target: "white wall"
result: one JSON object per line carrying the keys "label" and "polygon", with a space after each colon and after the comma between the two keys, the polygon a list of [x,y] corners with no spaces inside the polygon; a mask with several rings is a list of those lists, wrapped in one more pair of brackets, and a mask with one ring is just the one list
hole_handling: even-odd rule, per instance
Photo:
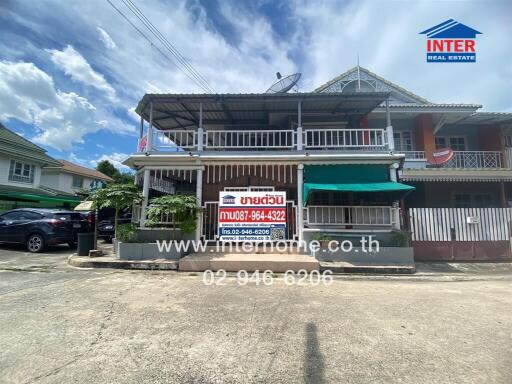
{"label": "white wall", "polygon": [[[73,174],[65,172],[52,170],[44,170],[41,179],[41,185],[61,191],[73,194],[81,190],[81,188],[75,188],[72,186],[73,178]],[[90,184],[94,180],[87,177],[82,177],[84,181],[83,184],[83,188],[88,189]]]}
{"label": "white wall", "polygon": [[[9,157],[3,154],[0,154],[0,185],[21,187],[30,188],[35,188],[39,187],[40,183],[41,175],[41,165],[33,162],[27,161],[22,158],[18,157]],[[32,183],[17,182],[9,181],[9,173],[10,163],[11,159],[17,160],[25,163],[34,165],[34,182]]]}

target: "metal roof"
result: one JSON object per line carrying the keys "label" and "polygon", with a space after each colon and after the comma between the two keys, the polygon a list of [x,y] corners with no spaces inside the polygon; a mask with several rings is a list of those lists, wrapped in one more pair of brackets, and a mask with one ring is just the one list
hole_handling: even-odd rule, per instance
{"label": "metal roof", "polygon": [[512,123],[512,113],[502,112],[477,112],[460,121],[459,123],[468,124],[485,124],[508,123]]}
{"label": "metal roof", "polygon": [[198,126],[200,105],[202,103],[203,125],[252,124],[268,124],[269,113],[297,115],[298,101],[302,103],[301,109],[304,116],[313,115],[340,115],[365,116],[389,97],[389,92],[359,92],[355,93],[303,93],[263,94],[146,94],[139,103],[135,111],[149,122],[150,102],[153,102],[153,122],[155,127],[159,129],[186,129]]}

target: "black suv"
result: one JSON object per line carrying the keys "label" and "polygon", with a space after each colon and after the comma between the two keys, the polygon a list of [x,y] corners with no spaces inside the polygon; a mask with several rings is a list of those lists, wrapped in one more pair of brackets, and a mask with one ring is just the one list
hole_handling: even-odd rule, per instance
{"label": "black suv", "polygon": [[41,252],[49,245],[67,243],[71,247],[75,246],[77,239],[77,233],[87,231],[87,223],[78,212],[55,209],[22,208],[5,212],[0,215],[0,242],[18,243],[25,244],[29,252]]}

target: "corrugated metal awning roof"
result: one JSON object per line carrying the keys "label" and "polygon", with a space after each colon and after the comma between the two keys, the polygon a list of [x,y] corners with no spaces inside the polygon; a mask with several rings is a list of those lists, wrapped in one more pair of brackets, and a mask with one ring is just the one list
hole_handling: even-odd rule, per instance
{"label": "corrugated metal awning roof", "polygon": [[502,112],[477,112],[460,121],[461,124],[487,124],[512,123],[512,113]]}
{"label": "corrugated metal awning roof", "polygon": [[136,112],[149,122],[150,102],[153,102],[153,121],[155,126],[160,129],[187,129],[198,125],[200,105],[202,104],[204,125],[244,124],[267,124],[270,112],[297,115],[298,102],[302,101],[302,112],[303,116],[319,114],[330,115],[354,115],[365,116],[389,97],[389,92],[358,92],[356,93],[296,93],[274,94],[146,94],[136,107]]}

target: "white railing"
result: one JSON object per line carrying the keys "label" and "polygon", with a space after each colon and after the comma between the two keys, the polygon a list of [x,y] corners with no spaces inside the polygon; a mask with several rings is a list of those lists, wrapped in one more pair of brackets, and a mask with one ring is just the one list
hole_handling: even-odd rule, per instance
{"label": "white railing", "polygon": [[397,148],[396,152],[403,153],[405,154],[405,158],[407,159],[420,160],[425,160],[426,158],[425,151],[402,151],[398,149]]}
{"label": "white railing", "polygon": [[393,224],[392,219],[392,207],[388,206],[309,206],[304,208],[304,223],[307,225],[319,226],[332,225],[344,225],[367,226],[390,226]]}
{"label": "white railing", "polygon": [[158,150],[162,149],[166,151],[173,151],[193,150],[197,148],[197,132],[192,130],[189,131],[185,130],[155,130],[154,144],[153,146]]}
{"label": "white railing", "polygon": [[446,163],[442,164],[441,167],[446,168],[501,168],[502,166],[501,152],[497,151],[455,151],[454,156],[451,160]]}
{"label": "white railing", "polygon": [[387,147],[386,130],[382,129],[306,129],[304,132],[304,147],[307,149],[330,149],[334,148],[359,149],[384,149]]}
{"label": "white railing", "polygon": [[243,131],[221,130],[209,130],[204,133],[204,147],[208,149],[233,149],[256,148],[278,149],[291,148],[295,147],[295,132],[292,130],[257,130]]}

